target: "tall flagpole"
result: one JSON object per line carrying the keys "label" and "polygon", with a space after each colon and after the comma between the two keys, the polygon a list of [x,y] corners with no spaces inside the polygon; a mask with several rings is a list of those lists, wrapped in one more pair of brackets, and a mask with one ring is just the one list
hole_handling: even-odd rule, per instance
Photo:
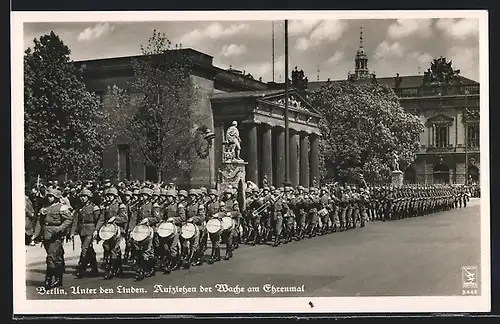
{"label": "tall flagpole", "polygon": [[275,38],[274,25],[274,21],[272,21],[272,82],[275,82]]}
{"label": "tall flagpole", "polygon": [[288,79],[288,20],[285,20],[285,26],[284,24],[285,33],[285,37],[284,41],[285,47],[285,64],[284,68],[285,80],[285,116],[284,114],[285,122],[285,174],[284,185],[289,186],[291,182],[289,176],[289,160],[290,156],[289,147],[289,143],[290,139],[289,134],[289,118],[288,113],[289,115],[288,108],[289,101],[288,94],[289,90]]}

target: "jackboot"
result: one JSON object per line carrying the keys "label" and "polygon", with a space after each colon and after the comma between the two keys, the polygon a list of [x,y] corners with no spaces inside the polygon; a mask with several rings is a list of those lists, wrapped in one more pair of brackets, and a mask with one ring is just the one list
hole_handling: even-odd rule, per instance
{"label": "jackboot", "polygon": [[[80,260],[77,265],[76,270],[75,277],[79,279],[83,277],[86,270],[86,263],[82,260]],[[85,263],[85,267],[84,265]]]}
{"label": "jackboot", "polygon": [[52,284],[54,275],[54,268],[50,267],[47,267],[46,272],[45,280],[44,281],[44,285],[45,289],[49,290],[52,288]]}
{"label": "jackboot", "polygon": [[166,258],[165,263],[163,269],[163,274],[170,274],[172,270],[172,264],[174,263],[174,259],[170,258],[172,257],[167,257],[167,260]]}
{"label": "jackboot", "polygon": [[276,247],[280,245],[281,241],[281,234],[276,234],[274,239],[273,246],[274,247]]}
{"label": "jackboot", "polygon": [[112,260],[108,260],[106,266],[104,279],[107,280],[112,279],[114,276]]}
{"label": "jackboot", "polygon": [[99,274],[97,262],[98,261],[94,260],[92,261],[91,262],[91,270],[90,275],[93,277],[97,277]]}
{"label": "jackboot", "polygon": [[146,269],[145,276],[146,278],[149,277],[155,276],[156,270],[155,263],[156,265],[156,261],[153,257],[146,262]]}
{"label": "jackboot", "polygon": [[211,253],[209,260],[206,262],[209,264],[213,264],[215,261],[215,250],[213,247]]}
{"label": "jackboot", "polygon": [[233,256],[232,250],[232,246],[228,245],[226,248],[226,253],[224,259],[224,260],[228,260],[232,258]]}
{"label": "jackboot", "polygon": [[63,280],[64,266],[62,265],[57,265],[54,269],[54,279],[51,285],[51,288],[57,287],[61,287],[63,284]]}

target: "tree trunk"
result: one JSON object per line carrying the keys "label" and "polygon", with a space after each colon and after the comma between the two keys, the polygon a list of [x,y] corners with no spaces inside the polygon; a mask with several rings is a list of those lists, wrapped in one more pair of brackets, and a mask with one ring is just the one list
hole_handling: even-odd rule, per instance
{"label": "tree trunk", "polygon": [[162,172],[160,168],[158,168],[157,171],[157,183],[160,183],[162,180]]}

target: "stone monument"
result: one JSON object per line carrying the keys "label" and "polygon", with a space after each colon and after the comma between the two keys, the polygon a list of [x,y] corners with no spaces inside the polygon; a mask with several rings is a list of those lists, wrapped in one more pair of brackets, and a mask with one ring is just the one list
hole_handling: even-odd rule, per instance
{"label": "stone monument", "polygon": [[397,187],[401,187],[403,184],[403,172],[400,170],[399,165],[399,158],[397,154],[393,152],[393,164],[392,166],[393,170],[391,174],[391,181],[393,186]]}
{"label": "stone monument", "polygon": [[237,121],[233,121],[231,126],[227,130],[225,140],[223,144],[222,163],[218,171],[218,189],[222,192],[229,187],[234,188],[242,187],[246,188],[246,166],[248,163],[242,160],[240,156],[241,148],[241,139],[239,133]]}

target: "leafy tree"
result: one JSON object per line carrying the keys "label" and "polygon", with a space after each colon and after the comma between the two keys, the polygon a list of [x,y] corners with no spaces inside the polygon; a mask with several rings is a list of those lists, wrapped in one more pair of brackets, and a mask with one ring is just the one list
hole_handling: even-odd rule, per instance
{"label": "leafy tree", "polygon": [[80,73],[70,60],[70,50],[55,33],[51,33],[34,40],[34,46],[25,50],[24,61],[24,130],[25,166],[27,178],[39,175],[43,177],[55,177],[66,173],[78,178],[93,178],[99,175],[102,148],[109,142],[110,137],[105,135],[103,131],[106,127],[103,120],[98,97],[87,90]]}
{"label": "leafy tree", "polygon": [[106,108],[107,119],[114,121],[113,132],[120,132],[121,140],[131,144],[131,153],[135,160],[155,168],[157,175],[157,180],[161,181],[163,176],[177,176],[190,171],[193,164],[200,155],[204,157],[203,137],[206,127],[198,127],[206,116],[193,113],[192,107],[198,103],[197,93],[190,80],[189,73],[192,63],[188,56],[179,50],[171,48],[171,43],[164,34],[155,30],[146,47],[141,45],[142,57],[132,61],[134,73],[134,79],[130,83],[130,89],[121,89],[116,86],[108,87],[108,93],[109,103]]}
{"label": "leafy tree", "polygon": [[424,128],[417,116],[405,112],[399,103],[399,99],[390,87],[376,83],[355,84],[351,82],[342,81],[329,83],[311,95],[312,104],[317,108],[324,117],[320,124],[323,136],[321,140],[320,150],[324,162],[322,168],[323,178],[348,182],[358,180],[361,173],[368,182],[387,180],[392,163],[394,151],[398,155],[402,166],[411,164],[419,147],[419,137]]}

